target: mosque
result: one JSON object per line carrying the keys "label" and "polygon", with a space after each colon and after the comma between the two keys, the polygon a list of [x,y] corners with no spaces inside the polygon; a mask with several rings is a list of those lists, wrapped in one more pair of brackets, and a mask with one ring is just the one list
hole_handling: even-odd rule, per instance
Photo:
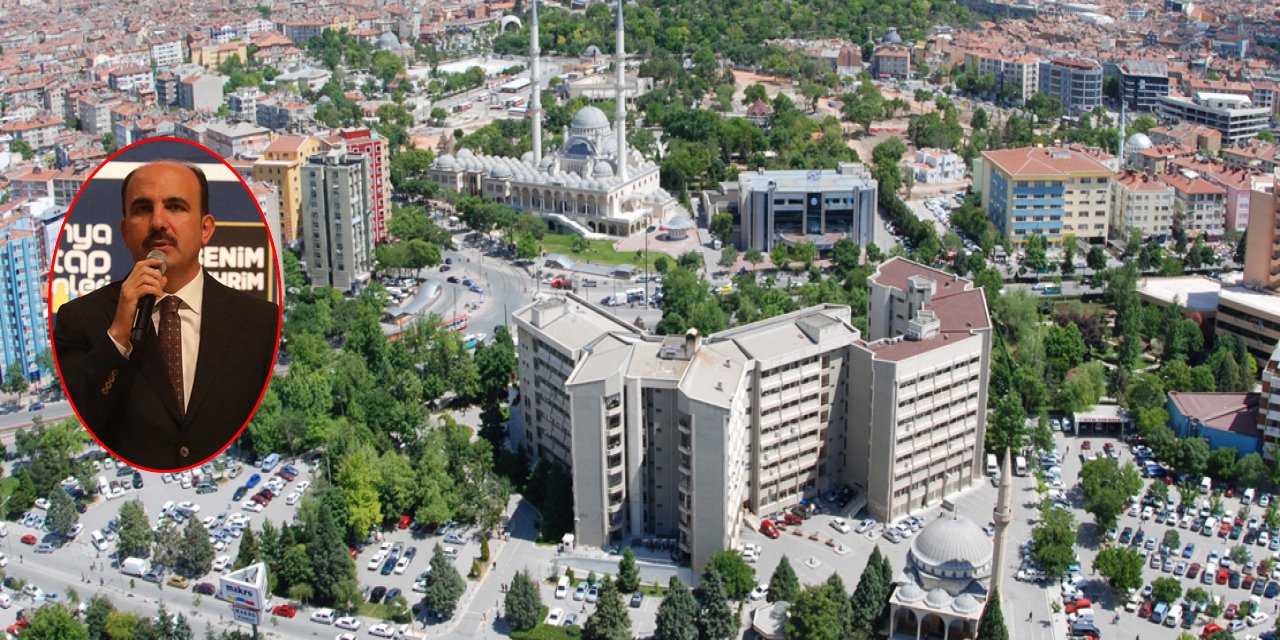
{"label": "mosque", "polygon": [[616,27],[615,78],[616,110],[613,127],[602,110],[588,105],[576,113],[564,134],[562,147],[543,154],[540,58],[538,38],[537,2],[532,2],[530,63],[531,95],[528,117],[532,118],[533,148],[519,159],[481,154],[465,149],[439,156],[429,168],[430,180],[454,191],[486,196],[519,210],[538,214],[561,227],[591,237],[629,235],[688,213],[672,195],[660,187],[659,167],[628,146],[625,135],[626,117],[623,15],[619,1]]}

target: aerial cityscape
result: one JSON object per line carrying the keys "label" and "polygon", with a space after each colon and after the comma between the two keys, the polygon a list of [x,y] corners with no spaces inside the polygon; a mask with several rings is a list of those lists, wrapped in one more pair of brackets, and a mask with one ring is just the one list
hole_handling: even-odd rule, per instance
{"label": "aerial cityscape", "polygon": [[[0,2],[0,626],[9,638],[446,638],[726,640],[1274,639],[1280,629],[1280,146],[1280,11],[1273,3],[992,0],[688,2],[512,1],[262,3]],[[62,385],[71,373],[50,339],[61,307],[111,283],[109,236],[75,220],[81,206],[116,211],[131,178],[105,163],[119,152],[131,167],[162,139],[168,148],[202,146],[226,163],[204,162],[223,245],[201,245],[200,265],[216,284],[284,301],[279,351],[256,411],[229,448],[166,474],[127,465],[83,426]],[[266,267],[233,250],[256,202],[277,262]],[[245,202],[224,196],[243,182]]]}

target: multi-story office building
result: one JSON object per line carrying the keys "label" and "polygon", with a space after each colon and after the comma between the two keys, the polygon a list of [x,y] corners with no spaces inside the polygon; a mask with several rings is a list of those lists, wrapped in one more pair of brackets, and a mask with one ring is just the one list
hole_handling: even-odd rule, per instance
{"label": "multi-story office building", "polygon": [[719,203],[734,216],[734,240],[743,249],[755,248],[768,253],[777,243],[792,245],[800,241],[813,241],[820,252],[830,249],[836,240],[845,236],[864,248],[872,241],[876,214],[877,184],[863,164],[840,163],[835,170],[763,170],[740,173],[737,182],[722,183]]}
{"label": "multi-story office building", "polygon": [[[1253,188],[1251,195],[1243,274],[1243,284],[1249,287],[1274,291],[1280,288],[1280,208],[1273,183]],[[1280,403],[1275,408],[1280,412]]]}
{"label": "multi-story office building", "polygon": [[1110,205],[1109,184],[1113,171],[1088,154],[1075,149],[1028,147],[983,152],[982,158],[974,162],[974,188],[981,191],[984,207],[993,223],[1014,244],[1024,244],[1032,235],[1043,235],[1052,243],[1060,242],[1064,233],[1072,233],[1079,239],[1100,243],[1107,239]]}
{"label": "multi-story office building", "polygon": [[1239,338],[1259,362],[1269,359],[1280,342],[1280,296],[1273,291],[1252,289],[1242,286],[1228,286],[1221,289],[1218,296],[1218,306],[1215,324],[1215,335],[1233,335]]}
{"label": "multi-story office building", "polygon": [[43,296],[42,278],[49,266],[44,257],[43,234],[40,224],[30,216],[10,211],[8,216],[0,221],[0,359],[4,372],[15,366],[21,367],[29,383],[39,381],[38,356],[49,347],[45,302]]}
{"label": "multi-story office building", "polygon": [[1111,230],[1115,235],[1126,236],[1133,229],[1137,229],[1144,238],[1167,238],[1170,234],[1175,199],[1173,187],[1144,172],[1127,170],[1116,175],[1111,182]]}
{"label": "multi-story office building", "polygon": [[1123,98],[1129,109],[1144,112],[1156,112],[1160,98],[1168,95],[1170,86],[1167,63],[1155,61],[1132,60],[1120,63],[1118,67],[1120,74],[1120,85]]}
{"label": "multi-story office building", "polygon": [[1165,122],[1181,122],[1206,126],[1221,131],[1223,146],[1229,146],[1252,138],[1269,125],[1271,109],[1253,106],[1249,96],[1224,93],[1196,92],[1193,98],[1167,96],[1160,98],[1159,109],[1160,119]]}
{"label": "multi-story office building", "polygon": [[1077,57],[1058,57],[1049,61],[1040,63],[1039,76],[1039,90],[1047,96],[1057,98],[1062,102],[1065,114],[1074,116],[1090,112],[1095,107],[1101,105],[1103,89],[1103,70],[1100,64],[1094,60]]}
{"label": "multi-story office building", "polygon": [[321,150],[321,143],[317,138],[301,136],[280,136],[265,149],[263,157],[254,163],[253,176],[257,180],[273,184],[280,200],[279,209],[281,220],[281,235],[286,244],[293,243],[298,237],[298,227],[302,210],[302,163]]}
{"label": "multi-story office building", "polygon": [[340,291],[354,291],[369,279],[373,256],[373,245],[369,228],[372,194],[368,156],[335,149],[329,152],[311,156],[302,167],[302,225],[303,257],[310,283],[314,286],[329,286]]}
{"label": "multi-story office building", "polygon": [[713,553],[735,546],[745,521],[766,517],[843,485],[860,489],[873,516],[887,521],[929,506],[981,479],[990,347],[990,322],[983,293],[965,280],[897,257],[883,264],[870,279],[868,340],[852,325],[848,306],[817,306],[703,337],[693,330],[684,336],[652,336],[574,295],[552,296],[515,312],[521,386],[521,419],[511,438],[529,454],[572,471],[577,541],[599,547],[627,536],[669,537],[698,570]]}

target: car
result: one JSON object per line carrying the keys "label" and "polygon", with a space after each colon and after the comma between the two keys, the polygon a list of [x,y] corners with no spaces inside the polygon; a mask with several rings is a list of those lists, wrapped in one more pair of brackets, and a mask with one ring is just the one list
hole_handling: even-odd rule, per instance
{"label": "car", "polygon": [[389,575],[393,572],[398,559],[395,555],[386,558],[386,559],[383,563],[380,571],[381,575]]}
{"label": "car", "polygon": [[359,629],[361,624],[360,620],[351,616],[343,616],[334,621],[334,625],[339,628],[355,631]]}
{"label": "car", "polygon": [[586,597],[586,602],[590,603],[594,603],[598,601],[600,586],[599,584],[594,584],[588,589]]}
{"label": "car", "polygon": [[849,533],[851,529],[847,522],[840,518],[834,518],[830,523],[831,527],[842,533]]}
{"label": "car", "polygon": [[1228,584],[1230,588],[1240,588],[1242,580],[1240,572],[1234,571],[1230,571],[1228,578]]}
{"label": "car", "polygon": [[636,591],[632,596],[630,600],[630,606],[633,608],[638,608],[642,605],[643,597],[643,593]]}
{"label": "car", "polygon": [[458,280],[460,279],[455,276],[448,276],[447,278],[447,282],[453,284],[457,284],[461,281]]}
{"label": "car", "polygon": [[272,614],[280,617],[291,618],[295,617],[297,610],[295,605],[288,603],[285,603],[278,605],[271,609]]}
{"label": "car", "polygon": [[387,592],[387,588],[383,586],[375,586],[369,593],[368,598],[368,602],[373,603],[380,603]]}
{"label": "car", "polygon": [[750,599],[753,601],[761,600],[766,598],[768,593],[768,586],[763,583],[759,583],[753,590],[750,595]]}
{"label": "car", "polygon": [[249,488],[245,486],[240,486],[233,492],[232,497],[232,502],[238,502],[242,500],[247,493]]}
{"label": "car", "polygon": [[242,502],[242,510],[260,513],[264,510],[264,505],[259,501],[253,499]]}
{"label": "car", "polygon": [[158,584],[161,583],[164,574],[162,569],[158,568],[153,568],[142,576],[144,581],[150,582]]}
{"label": "car", "polygon": [[1174,568],[1173,573],[1176,576],[1181,576],[1185,574],[1187,570],[1188,566],[1186,562],[1182,561],[1183,562],[1178,562]]}
{"label": "car", "polygon": [[380,554],[376,554],[372,556],[367,564],[366,569],[369,571],[377,571],[381,566],[385,557]]}
{"label": "car", "polygon": [[573,612],[569,612],[565,618],[563,626],[567,626],[576,625],[578,622],[578,614]]}
{"label": "car", "polygon": [[1189,579],[1196,579],[1200,572],[1200,565],[1197,563],[1192,563],[1187,569],[1185,576]]}
{"label": "car", "polygon": [[402,596],[402,591],[398,588],[390,588],[387,592],[384,598],[384,602],[389,603]]}
{"label": "car", "polygon": [[456,533],[450,533],[444,537],[444,541],[449,544],[466,544],[466,538]]}
{"label": "car", "polygon": [[1188,559],[1193,558],[1195,551],[1195,545],[1192,543],[1188,543],[1183,549],[1181,554],[1183,558]]}
{"label": "car", "polygon": [[477,284],[474,284],[469,287],[469,291],[475,293],[482,294],[485,292],[484,288]]}
{"label": "car", "polygon": [[876,523],[874,519],[868,518],[862,521],[855,530],[856,533],[861,534],[865,533],[870,530],[874,527]]}
{"label": "car", "polygon": [[1268,598],[1274,598],[1280,595],[1280,582],[1273,580],[1267,582],[1264,593],[1264,596]]}
{"label": "car", "polygon": [[1217,585],[1226,585],[1229,579],[1229,574],[1228,570],[1224,569],[1218,569],[1216,580]]}
{"label": "car", "polygon": [[45,498],[39,498],[34,501],[35,508],[42,510],[48,510],[51,503],[49,499]]}
{"label": "car", "polygon": [[590,584],[586,581],[580,581],[576,587],[572,599],[576,601],[581,601],[585,600],[587,590]]}
{"label": "car", "polygon": [[199,583],[192,588],[193,592],[203,595],[210,596],[214,595],[217,591],[217,587],[211,583],[203,582],[204,583]]}
{"label": "car", "polygon": [[564,609],[556,608],[551,610],[545,622],[546,626],[560,626],[563,624],[564,616]]}
{"label": "car", "polygon": [[1228,620],[1233,620],[1237,618],[1238,614],[1238,605],[1235,603],[1230,603],[1226,608],[1223,614],[1223,617]]}
{"label": "car", "polygon": [[292,492],[287,496],[285,501],[287,505],[294,505],[298,502],[300,498],[300,494],[296,492]]}
{"label": "car", "polygon": [[248,489],[253,489],[260,483],[261,479],[261,475],[258,473],[253,473],[249,478],[244,486]]}
{"label": "car", "polygon": [[387,623],[379,623],[369,628],[369,634],[376,637],[391,638],[396,636],[397,632],[396,628],[394,626]]}
{"label": "car", "polygon": [[183,576],[177,575],[172,575],[166,582],[166,584],[183,590],[189,586],[189,580]]}
{"label": "car", "polygon": [[212,565],[212,571],[217,572],[222,572],[230,563],[230,556],[224,555],[217,558]]}
{"label": "car", "polygon": [[312,612],[309,619],[313,622],[324,624],[332,624],[334,612],[332,609],[322,608]]}
{"label": "car", "polygon": [[397,560],[393,569],[393,573],[396,575],[401,575],[405,573],[410,562],[411,558],[407,556],[400,556]]}
{"label": "car", "polygon": [[37,545],[37,539],[34,534],[24,534],[20,539],[23,544],[32,545]]}
{"label": "car", "polygon": [[1138,618],[1149,618],[1152,612],[1153,606],[1152,602],[1145,602],[1139,607],[1138,614]]}
{"label": "car", "polygon": [[22,594],[31,598],[34,600],[43,598],[45,594],[41,588],[33,584],[29,583],[22,587]]}

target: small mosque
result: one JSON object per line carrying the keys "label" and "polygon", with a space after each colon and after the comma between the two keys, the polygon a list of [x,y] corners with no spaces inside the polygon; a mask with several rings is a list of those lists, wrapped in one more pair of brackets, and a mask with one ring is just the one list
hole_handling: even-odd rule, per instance
{"label": "small mosque", "polygon": [[436,158],[429,170],[431,181],[458,192],[487,196],[519,210],[538,214],[560,227],[591,237],[632,235],[651,225],[661,225],[678,216],[688,218],[688,214],[680,202],[660,186],[659,166],[626,144],[623,16],[619,2],[616,33],[615,76],[616,111],[613,126],[602,109],[588,105],[577,112],[563,134],[563,146],[543,154],[540,61],[538,38],[537,2],[531,3],[531,39],[530,62],[531,95],[528,116],[532,119],[533,149],[518,159],[477,153],[465,148]]}

